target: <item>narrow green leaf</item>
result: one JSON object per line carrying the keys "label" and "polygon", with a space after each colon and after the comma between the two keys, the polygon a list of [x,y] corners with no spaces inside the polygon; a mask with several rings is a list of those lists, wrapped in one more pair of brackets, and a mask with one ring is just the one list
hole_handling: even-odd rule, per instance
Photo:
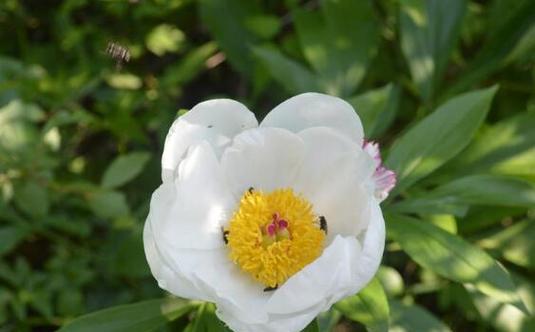
{"label": "narrow green leaf", "polygon": [[363,289],[357,294],[341,301],[336,304],[336,309],[340,311],[343,315],[352,320],[360,322],[366,326],[369,331],[377,331],[379,332],[388,331],[389,309],[388,300],[381,284],[377,278],[375,278]]}
{"label": "narrow green leaf", "polygon": [[451,332],[450,328],[429,312],[423,308],[415,304],[409,306],[400,302],[392,299],[390,303],[391,311],[391,322],[389,331],[407,331],[430,332]]}
{"label": "narrow green leaf", "polygon": [[109,308],[82,316],[68,323],[58,331],[63,332],[122,332],[126,331],[133,332],[149,332],[167,323],[176,319],[190,311],[193,307],[188,300],[176,299],[157,299]]}
{"label": "narrow green leaf", "polygon": [[299,93],[311,91],[319,91],[320,89],[317,84],[315,76],[307,69],[300,64],[288,58],[276,50],[264,47],[253,47],[253,52],[265,65],[270,72],[273,78],[280,84],[290,93]]}
{"label": "narrow green leaf", "polygon": [[455,177],[456,179],[459,175],[472,174],[478,172],[488,172],[496,174],[513,175],[535,180],[535,136],[535,112],[523,112],[487,127],[484,127],[480,134],[476,136],[472,143],[449,163],[444,169],[443,176]]}
{"label": "narrow green leaf", "polygon": [[466,8],[466,0],[451,0],[447,1],[437,0],[402,0],[400,14],[401,48],[408,62],[412,77],[418,88],[424,100],[430,99],[445,68],[449,57],[457,39]]}
{"label": "narrow green leaf", "polygon": [[475,57],[466,67],[465,72],[456,83],[451,85],[444,95],[446,97],[453,95],[468,88],[474,84],[483,80],[504,65],[506,65],[508,56],[515,48],[518,42],[533,25],[533,12],[535,12],[535,2],[531,0],[521,0],[515,1],[502,0],[494,2],[495,7],[493,20],[488,20],[494,24],[489,24],[489,34],[488,41],[482,48]]}
{"label": "narrow green leaf", "polygon": [[325,89],[327,93],[343,96],[349,96],[357,88],[364,75],[367,65],[376,51],[379,38],[379,26],[373,10],[372,2],[368,0],[359,1],[345,0],[326,0],[322,2],[321,13],[317,13],[303,10],[295,10],[293,14],[301,47],[306,58],[325,83]]}
{"label": "narrow green leaf", "polygon": [[535,238],[535,220],[524,220],[506,228],[493,235],[483,239],[478,243],[484,248],[496,251],[507,260],[521,266],[535,270],[535,241],[532,240]]}
{"label": "narrow green leaf", "polygon": [[139,175],[150,158],[150,154],[146,152],[135,152],[117,157],[108,167],[103,175],[101,183],[102,187],[109,189],[118,187],[128,182]]}
{"label": "narrow green leaf", "polygon": [[391,207],[392,211],[408,213],[435,213],[449,212],[460,216],[464,215],[466,208],[470,205],[504,206],[515,207],[530,207],[535,206],[535,184],[518,178],[495,175],[475,175],[457,179],[443,185],[429,192],[425,192],[421,197],[417,197],[405,200],[395,204]]}
{"label": "narrow green leaf", "polygon": [[413,127],[394,143],[392,147],[386,163],[388,167],[394,170],[398,176],[398,183],[394,192],[399,192],[434,171],[468,145],[474,134],[484,119],[490,107],[491,101],[498,87],[494,86],[490,88],[467,93],[453,98],[441,106],[435,111]]}
{"label": "narrow green leaf", "polygon": [[209,30],[234,67],[244,75],[251,76],[254,72],[254,62],[249,48],[254,45],[258,40],[254,33],[249,30],[246,24],[247,18],[260,14],[260,12],[255,2],[246,0],[229,0],[225,1],[213,0],[199,0],[199,9],[202,21]]}
{"label": "narrow green leaf", "polygon": [[360,95],[348,99],[348,101],[356,110],[366,130],[366,138],[374,138],[380,136],[389,126],[394,118],[398,108],[399,102],[400,88],[392,84],[389,84],[384,87],[368,91]]}
{"label": "narrow green leaf", "polygon": [[484,251],[455,235],[441,229],[435,225],[400,215],[387,215],[388,224],[387,228],[389,237],[397,241],[405,252],[416,262],[426,268],[444,277],[460,283],[471,283],[480,291],[502,302],[517,304],[517,306],[523,307],[518,295],[514,284],[506,270]]}
{"label": "narrow green leaf", "polygon": [[125,197],[123,193],[114,191],[97,191],[89,195],[88,200],[89,205],[93,212],[98,216],[102,218],[111,218],[120,217],[128,214],[129,208]]}

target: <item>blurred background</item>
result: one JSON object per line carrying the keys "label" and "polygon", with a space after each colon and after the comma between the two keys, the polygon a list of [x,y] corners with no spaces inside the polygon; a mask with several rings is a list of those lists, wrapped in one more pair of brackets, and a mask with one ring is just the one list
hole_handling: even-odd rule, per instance
{"label": "blurred background", "polygon": [[[367,137],[378,140],[386,150],[396,138],[447,100],[466,91],[499,85],[490,109],[473,142],[421,185],[399,193],[405,198],[468,174],[507,175],[531,185],[535,182],[535,24],[535,2],[530,0],[426,0],[326,0],[322,1],[188,0],[4,0],[0,1],[0,250],[0,331],[53,331],[76,316],[106,307],[164,296],[145,263],[141,234],[152,192],[160,183],[160,158],[167,131],[175,117],[204,99],[226,97],[241,100],[261,119],[270,109],[292,95],[306,91],[318,91],[340,96],[355,106],[364,123]],[[514,307],[481,295],[414,262],[395,241],[389,241],[379,279],[390,302],[390,329],[397,331],[521,331],[530,316]],[[510,191],[503,205],[499,198],[467,205],[463,212],[429,214],[429,221],[490,254],[508,268],[529,311],[535,304],[534,192]],[[323,330],[364,331],[364,327],[349,315],[333,309],[320,324]],[[163,329],[179,331],[189,323],[186,317]]]}

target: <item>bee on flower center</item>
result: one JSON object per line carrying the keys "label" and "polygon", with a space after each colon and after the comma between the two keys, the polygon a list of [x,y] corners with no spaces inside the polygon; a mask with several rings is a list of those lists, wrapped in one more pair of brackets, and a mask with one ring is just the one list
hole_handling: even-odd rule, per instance
{"label": "bee on flower center", "polygon": [[321,230],[325,232],[326,235],[328,232],[328,227],[326,219],[324,216],[319,216],[318,222],[319,220],[319,226]]}

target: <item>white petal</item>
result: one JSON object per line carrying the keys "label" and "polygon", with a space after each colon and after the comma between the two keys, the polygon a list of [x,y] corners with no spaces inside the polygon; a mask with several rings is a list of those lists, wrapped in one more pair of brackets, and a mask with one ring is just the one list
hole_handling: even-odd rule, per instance
{"label": "white petal", "polygon": [[242,317],[233,315],[219,308],[216,312],[217,316],[231,328],[234,332],[298,332],[303,330],[322,310],[324,303],[320,303],[304,311],[297,313],[293,313],[286,315],[270,315],[270,318],[268,322],[261,324],[253,324],[245,322],[241,319]]}
{"label": "white petal", "polygon": [[187,156],[181,163],[179,169],[179,177],[173,182],[165,182],[154,192],[151,202],[149,217],[156,243],[163,242],[175,250],[182,248],[211,249],[225,247],[221,231],[221,227],[230,217],[235,207],[236,203],[225,182],[218,162],[209,144],[205,142],[191,148]]}
{"label": "white petal", "polygon": [[288,187],[293,183],[297,172],[303,160],[304,152],[304,144],[298,136],[284,129],[276,128],[259,128],[246,131],[236,136],[231,146],[225,150],[221,159],[221,164],[230,186],[237,197],[241,197],[246,190],[251,187],[268,192],[276,189]]}
{"label": "white petal", "polygon": [[208,299],[205,293],[197,289],[192,282],[182,275],[180,272],[172,270],[164,261],[161,257],[155,244],[150,225],[150,220],[147,220],[144,227],[143,238],[145,255],[152,274],[158,283],[159,287],[179,297],[195,299]]}
{"label": "white petal", "polygon": [[346,236],[359,234],[367,225],[369,220],[369,210],[370,200],[373,193],[372,189],[368,189],[365,184],[370,182],[374,169],[374,163],[371,157],[358,145],[329,128],[315,127],[303,131],[299,133],[305,144],[305,158],[294,185],[295,190],[302,193],[312,204],[315,213],[326,218],[329,230],[328,235],[329,243],[333,238],[337,234]]}
{"label": "white petal", "polygon": [[175,174],[176,168],[184,156],[189,147],[204,140],[209,142],[219,156],[224,148],[229,144],[234,136],[244,130],[257,127],[258,123],[253,113],[248,110],[244,105],[236,101],[228,99],[214,99],[197,104],[197,105],[184,115],[175,120],[168,132],[165,143],[162,159],[162,180],[165,182],[173,179]]}
{"label": "white petal", "polygon": [[359,263],[358,259],[360,251],[360,246],[355,237],[348,237],[336,236],[334,240],[318,259],[290,278],[278,289],[274,293],[267,306],[268,313],[286,314],[303,310],[329,299],[329,297],[343,289],[349,289],[352,282],[351,265]]}
{"label": "white petal", "polygon": [[229,259],[227,250],[226,248],[209,250],[183,249],[170,253],[172,261],[171,266],[175,269],[183,270],[199,289],[207,289],[210,295],[209,301],[214,302],[220,307],[225,308],[225,311],[232,315],[238,316],[245,322],[253,324],[266,323],[268,320],[268,314],[265,309],[265,304],[271,294],[263,291],[264,287],[242,271]]}
{"label": "white petal", "polygon": [[353,278],[355,281],[349,294],[355,293],[367,284],[373,277],[378,269],[383,255],[385,243],[385,222],[378,202],[374,199],[372,199],[371,208],[371,215],[369,224],[365,234],[362,236],[362,251],[357,264],[352,265],[353,269]]}
{"label": "white petal", "polygon": [[273,109],[265,118],[260,125],[262,127],[276,127],[285,128],[296,133],[304,129],[312,127],[323,126],[334,128],[335,130],[344,135],[360,146],[363,140],[363,128],[359,117],[351,105],[339,98],[319,93],[305,93],[293,97],[285,101]]}

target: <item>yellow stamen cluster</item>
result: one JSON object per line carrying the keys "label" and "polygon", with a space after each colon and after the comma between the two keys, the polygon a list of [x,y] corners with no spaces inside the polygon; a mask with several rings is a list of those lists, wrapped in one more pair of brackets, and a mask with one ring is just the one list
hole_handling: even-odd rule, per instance
{"label": "yellow stamen cluster", "polygon": [[[302,197],[295,194],[292,189],[280,189],[269,193],[254,191],[246,192],[241,199],[240,204],[229,224],[227,237],[230,257],[238,266],[267,287],[276,287],[281,285],[290,277],[321,255],[325,236],[324,232],[320,229],[310,203]],[[275,241],[266,241],[266,226],[272,223],[275,214],[286,221],[288,236],[277,237]]]}

